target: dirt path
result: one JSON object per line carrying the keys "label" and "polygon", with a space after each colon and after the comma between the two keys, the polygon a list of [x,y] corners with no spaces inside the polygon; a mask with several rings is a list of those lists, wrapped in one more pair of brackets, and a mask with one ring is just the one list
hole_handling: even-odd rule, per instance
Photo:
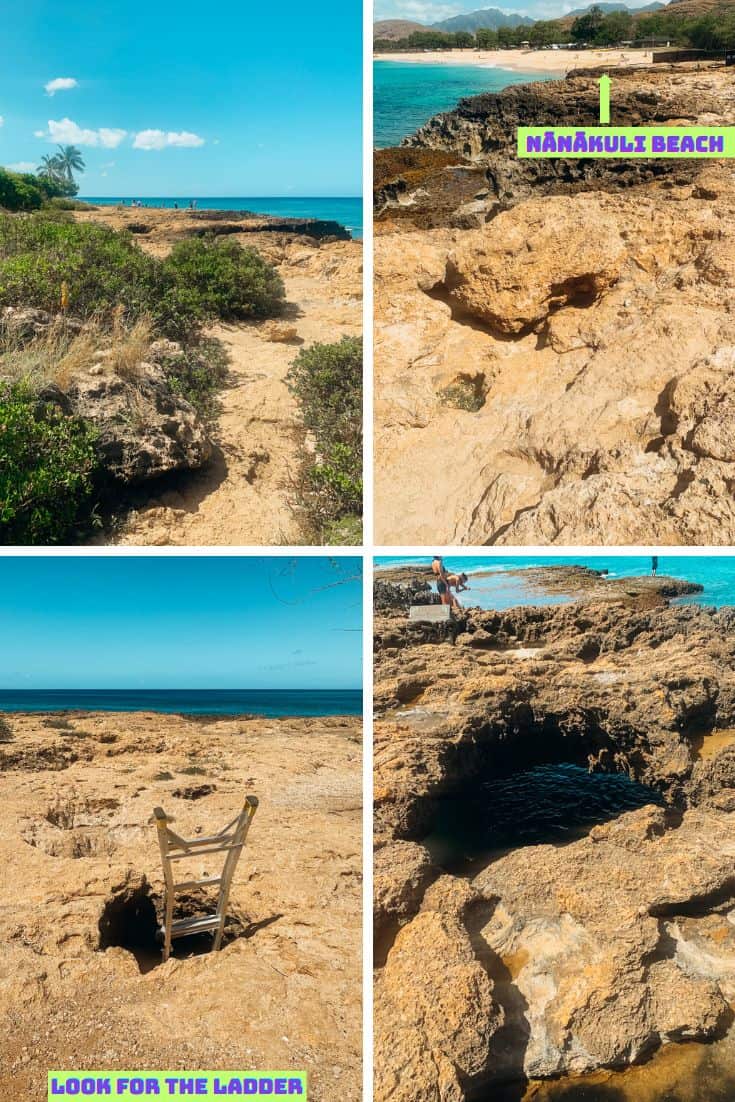
{"label": "dirt path", "polygon": [[335,342],[345,335],[359,335],[362,330],[361,281],[361,245],[356,242],[338,242],[316,246],[299,243],[276,245],[258,242],[259,249],[277,264],[286,286],[289,314],[276,328],[294,327],[297,337],[288,341],[268,339],[270,323],[214,327],[212,331],[225,345],[231,358],[229,383],[221,394],[221,411],[213,432],[217,451],[209,469],[181,480],[176,489],[168,489],[131,514],[114,543],[128,545],[260,545],[304,542],[292,503],[292,481],[298,465],[299,421],[296,406],[283,380],[299,349],[317,342]]}

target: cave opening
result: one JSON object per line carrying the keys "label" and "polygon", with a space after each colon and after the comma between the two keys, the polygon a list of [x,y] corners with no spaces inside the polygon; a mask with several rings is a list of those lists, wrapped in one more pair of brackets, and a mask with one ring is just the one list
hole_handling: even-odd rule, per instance
{"label": "cave opening", "polygon": [[645,768],[632,731],[625,740],[618,729],[614,745],[600,717],[592,715],[536,715],[528,706],[520,706],[505,724],[479,725],[472,737],[455,746],[444,791],[433,799],[422,840],[437,866],[454,875],[472,876],[492,860],[516,848],[542,844],[565,845],[584,837],[594,826],[614,819],[623,813],[649,805],[666,806],[662,793],[643,780]]}
{"label": "cave opening", "polygon": [[535,766],[499,778],[483,779],[470,792],[438,800],[431,833],[423,840],[435,862],[446,871],[457,874],[470,873],[501,854],[520,847],[544,844],[564,845],[582,838],[593,826],[610,820],[625,812],[651,804],[664,805],[663,797],[655,789],[631,779],[627,774],[591,772],[579,764],[562,762]]}

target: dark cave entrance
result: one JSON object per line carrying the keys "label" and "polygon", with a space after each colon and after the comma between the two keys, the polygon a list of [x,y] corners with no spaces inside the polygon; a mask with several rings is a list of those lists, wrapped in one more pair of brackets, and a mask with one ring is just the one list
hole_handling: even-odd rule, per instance
{"label": "dark cave entrance", "polygon": [[666,806],[662,793],[645,781],[650,780],[642,749],[644,742],[635,732],[618,729],[612,737],[602,716],[582,713],[536,715],[529,705],[519,705],[505,724],[477,725],[471,736],[453,747],[444,791],[431,800],[424,819],[425,831],[422,839],[439,867],[456,875],[472,876],[492,860],[515,848],[543,844],[564,845],[584,837],[593,826],[612,820],[626,812],[651,804]]}
{"label": "dark cave entrance", "polygon": [[471,793],[448,797],[438,802],[431,833],[423,840],[437,864],[448,872],[467,875],[504,852],[524,846],[544,844],[562,845],[582,838],[594,825],[608,821],[623,813],[652,803],[663,805],[664,799],[656,790],[631,779],[624,773],[592,773],[581,765],[564,762],[534,766],[500,778],[480,780]]}

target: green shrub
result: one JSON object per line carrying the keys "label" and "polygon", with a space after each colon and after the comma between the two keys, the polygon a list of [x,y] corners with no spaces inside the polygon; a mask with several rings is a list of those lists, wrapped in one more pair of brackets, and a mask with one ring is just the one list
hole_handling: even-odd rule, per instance
{"label": "green shrub", "polygon": [[228,357],[220,341],[203,339],[194,346],[184,349],[181,354],[166,361],[166,372],[172,390],[183,397],[193,405],[201,415],[208,417],[215,413],[215,395],[224,382],[227,373]]}
{"label": "green shrub", "polygon": [[292,364],[286,379],[288,387],[298,400],[305,429],[313,435],[315,447],[313,454],[303,451],[301,498],[317,536],[324,540],[333,530],[336,522],[352,520],[346,527],[354,532],[356,526],[354,520],[362,515],[362,343],[360,338],[344,338],[336,344],[316,344],[300,352]]}
{"label": "green shrub", "polygon": [[84,201],[64,196],[55,196],[47,200],[46,209],[60,210],[68,212],[75,211],[93,211],[97,209],[95,206]]}
{"label": "green shrub", "polygon": [[70,312],[79,317],[108,314],[122,305],[131,317],[137,317],[147,310],[156,281],[156,261],[142,252],[127,234],[119,233],[101,225],[76,223],[63,217],[39,215],[29,218],[0,218],[0,305],[34,306],[56,314],[60,310],[62,282],[68,285]]}
{"label": "green shrub", "polygon": [[176,285],[185,287],[195,294],[202,310],[209,316],[231,320],[269,317],[280,312],[285,296],[283,282],[274,268],[254,249],[241,247],[237,242],[209,237],[188,239],[177,244],[164,262]]}
{"label": "green shrub", "polygon": [[208,320],[270,316],[280,310],[284,295],[283,284],[274,268],[253,249],[243,249],[235,243],[194,240],[179,243],[167,259],[161,260],[144,253],[130,235],[99,224],[73,222],[63,210],[55,209],[28,217],[0,216],[0,306],[34,306],[56,314],[61,308],[62,283],[67,285],[70,313],[76,317],[109,319],[121,309],[130,322],[147,315],[160,334],[183,343],[195,337]]}
{"label": "green shrub", "polygon": [[46,196],[38,180],[32,175],[11,172],[4,168],[0,168],[0,208],[12,211],[28,211],[40,209]]}
{"label": "green shrub", "polygon": [[59,543],[72,534],[85,516],[89,517],[94,474],[97,466],[93,432],[85,422],[65,415],[56,405],[39,401],[25,383],[0,385],[0,543],[29,545]]}

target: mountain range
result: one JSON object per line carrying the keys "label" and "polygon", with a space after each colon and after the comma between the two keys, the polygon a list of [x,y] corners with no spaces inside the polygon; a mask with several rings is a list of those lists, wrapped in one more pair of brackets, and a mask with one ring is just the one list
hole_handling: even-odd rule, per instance
{"label": "mountain range", "polygon": [[[396,19],[379,21],[374,24],[374,38],[396,40],[406,37],[415,31],[436,30],[448,32],[467,31],[473,33],[482,28],[497,30],[500,27],[530,26],[536,21],[520,13],[506,12],[496,8],[488,8],[460,14],[432,24],[423,24],[413,21]],[[561,14],[558,18],[566,21],[586,13],[593,6],[599,7],[606,13],[617,11],[628,11],[635,14],[658,11],[667,5],[659,0],[654,0],[644,6],[633,7],[618,0],[603,0],[595,5],[591,3],[586,6]],[[672,3],[686,3],[688,0],[671,0]]]}

